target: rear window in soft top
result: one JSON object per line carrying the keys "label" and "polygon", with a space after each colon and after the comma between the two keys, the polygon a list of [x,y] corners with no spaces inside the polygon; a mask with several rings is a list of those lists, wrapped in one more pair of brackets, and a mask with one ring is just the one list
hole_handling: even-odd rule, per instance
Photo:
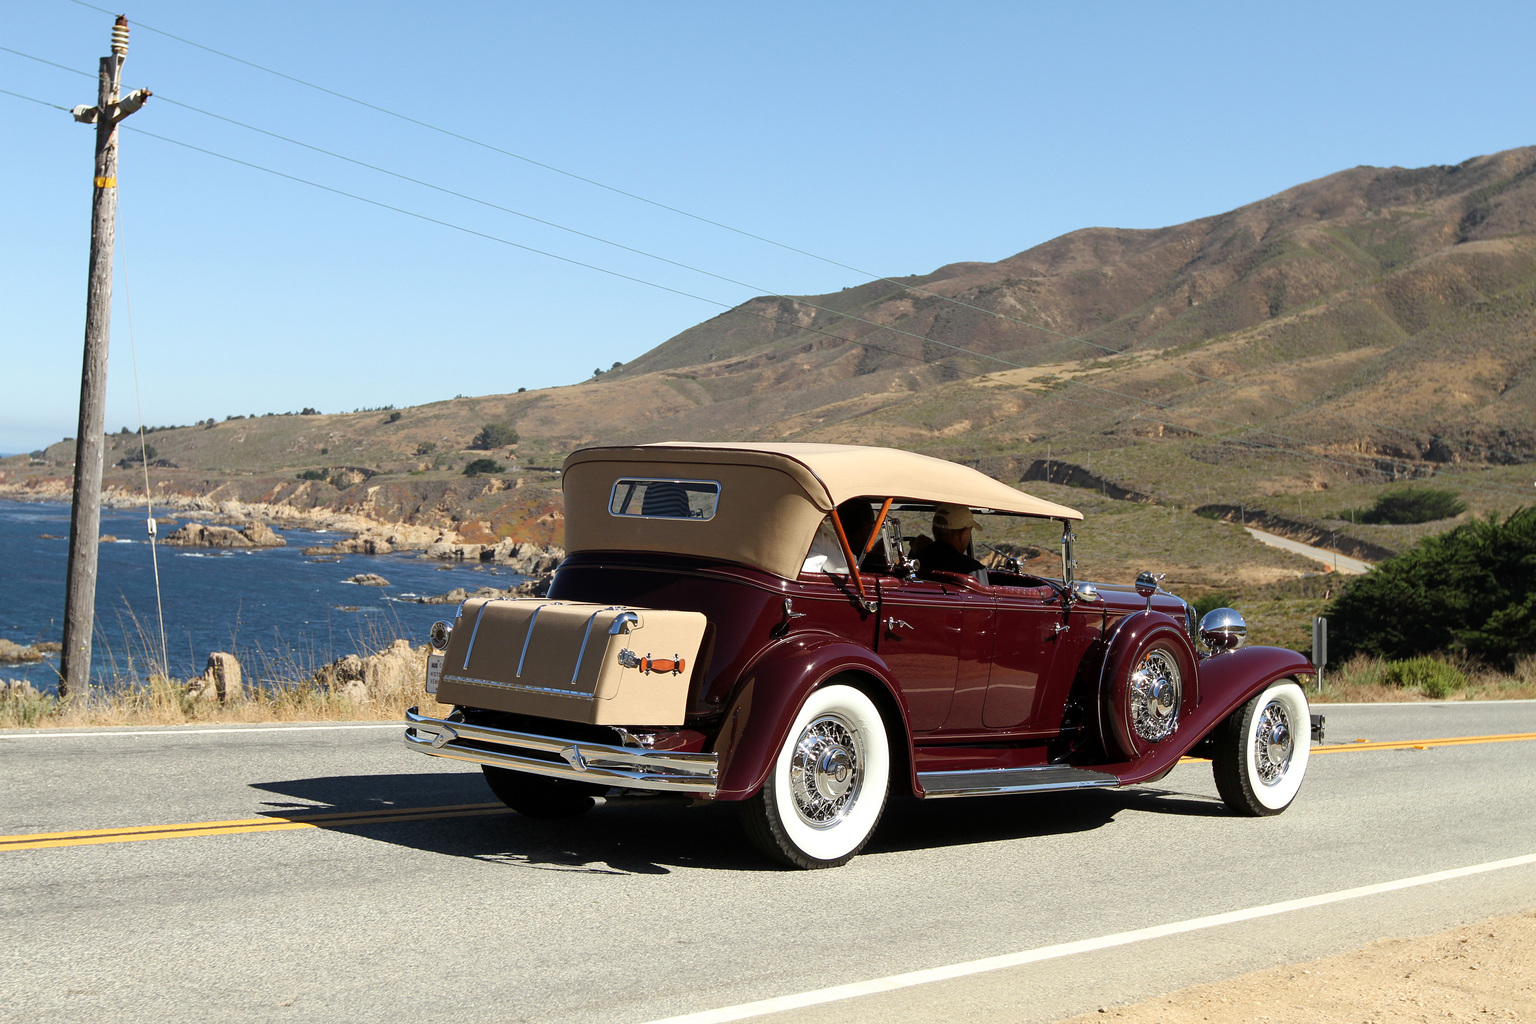
{"label": "rear window in soft top", "polygon": [[721,486],[717,481],[644,478],[621,478],[615,482],[610,498],[609,511],[615,516],[706,521],[714,518]]}

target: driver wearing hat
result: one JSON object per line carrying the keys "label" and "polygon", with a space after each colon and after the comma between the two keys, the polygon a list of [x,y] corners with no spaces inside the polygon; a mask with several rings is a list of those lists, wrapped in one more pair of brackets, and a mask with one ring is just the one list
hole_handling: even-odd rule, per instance
{"label": "driver wearing hat", "polygon": [[976,527],[975,517],[968,507],[950,504],[940,504],[935,509],[932,525],[934,542],[924,547],[917,558],[923,572],[948,572],[970,574],[982,569],[984,565],[969,555],[972,530]]}

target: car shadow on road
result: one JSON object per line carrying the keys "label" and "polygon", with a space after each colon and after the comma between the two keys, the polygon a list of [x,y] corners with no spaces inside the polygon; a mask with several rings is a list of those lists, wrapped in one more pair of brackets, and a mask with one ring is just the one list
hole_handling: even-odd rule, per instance
{"label": "car shadow on road", "polygon": [[[462,857],[513,868],[596,874],[666,874],[677,868],[734,871],[779,870],[750,846],[736,820],[736,805],[723,803],[694,808],[666,798],[611,801],[578,818],[556,821],[527,818],[499,808],[479,772],[430,773],[322,777],[255,783],[251,787],[279,798],[265,800],[265,814],[311,821],[317,827],[440,855]],[[892,798],[866,853],[897,853],[1089,831],[1110,825],[1120,813],[1130,810],[1164,814],[1224,816],[1229,813],[1218,801],[1195,794],[1147,787],[934,801]],[[366,818],[326,817],[353,813]],[[413,817],[417,810],[432,817]]]}
{"label": "car shadow on road", "polygon": [[[734,805],[718,805],[696,808],[666,798],[613,801],[575,819],[545,820],[524,817],[502,808],[477,772],[337,776],[252,783],[252,788],[286,799],[266,799],[265,814],[311,820],[315,826],[436,854],[469,858],[519,868],[602,874],[665,874],[678,867],[724,870],[759,870],[767,867],[736,826]],[[393,820],[388,816],[414,810],[443,813],[414,820]],[[343,812],[380,815],[370,820],[325,818]]]}

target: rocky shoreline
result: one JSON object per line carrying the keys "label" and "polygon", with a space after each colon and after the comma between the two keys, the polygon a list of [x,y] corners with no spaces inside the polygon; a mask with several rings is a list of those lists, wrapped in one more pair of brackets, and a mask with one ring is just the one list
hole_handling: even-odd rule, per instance
{"label": "rocky shoreline", "polygon": [[[167,535],[160,543],[182,546],[215,547],[266,547],[286,545],[286,541],[272,532],[272,527],[350,534],[333,545],[304,548],[304,555],[383,554],[418,550],[424,557],[448,561],[499,564],[523,576],[549,574],[565,555],[562,547],[503,539],[490,544],[465,538],[452,524],[426,525],[380,521],[355,513],[299,509],[290,505],[240,501],[171,494],[157,497],[153,505],[156,512],[170,511],[182,518],[207,519],[208,523],[190,523]],[[57,487],[27,487],[0,485],[0,499],[22,502],[68,502],[71,493],[67,484],[59,481]],[[143,495],[108,487],[103,494],[103,508],[144,508]],[[483,536],[482,524],[473,524],[472,536]]]}

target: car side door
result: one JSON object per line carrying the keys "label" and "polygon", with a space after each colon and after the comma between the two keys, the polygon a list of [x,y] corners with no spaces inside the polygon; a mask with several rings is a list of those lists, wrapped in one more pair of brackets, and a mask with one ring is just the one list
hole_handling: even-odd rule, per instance
{"label": "car side door", "polygon": [[911,728],[915,732],[932,732],[946,726],[958,685],[979,669],[985,681],[985,661],[991,645],[992,598],[987,589],[964,577],[940,574],[944,578],[916,579],[893,575],[879,576],[879,616],[876,649],[895,676],[909,710]]}

